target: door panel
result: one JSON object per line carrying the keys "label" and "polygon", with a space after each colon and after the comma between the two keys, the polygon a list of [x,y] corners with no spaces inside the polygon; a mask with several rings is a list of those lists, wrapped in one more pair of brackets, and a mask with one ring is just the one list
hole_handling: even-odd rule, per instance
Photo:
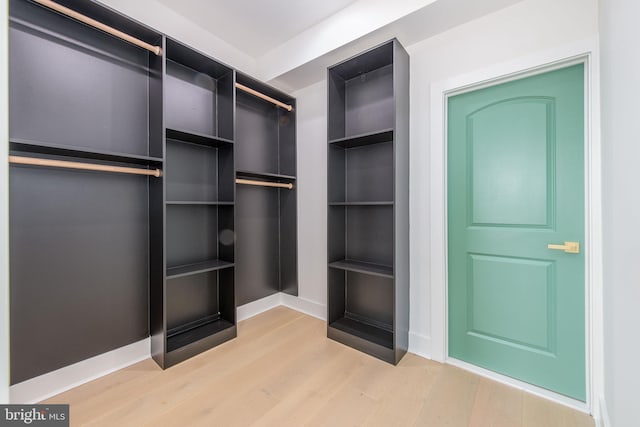
{"label": "door panel", "polygon": [[[470,278],[467,291],[469,296],[468,308],[469,332],[479,338],[517,347],[533,349],[550,352],[555,345],[553,334],[555,327],[553,312],[550,308],[555,305],[554,297],[555,291],[553,263],[548,261],[471,254],[470,259]],[[495,304],[502,300],[509,301],[509,304]],[[505,323],[504,319],[512,319]]]}
{"label": "door panel", "polygon": [[574,254],[548,249],[546,245],[574,241],[584,244],[584,68],[582,64],[450,97],[448,101],[448,242],[449,356],[585,401],[585,396],[584,253]]}
{"label": "door panel", "polygon": [[499,225],[548,226],[550,217],[549,204],[553,199],[550,195],[553,169],[549,168],[548,153],[553,153],[555,144],[552,122],[553,116],[553,100],[530,97],[517,98],[490,105],[470,114],[467,119],[467,136],[468,152],[471,157],[471,166],[472,191],[468,194],[472,198],[471,209],[471,218],[474,225]]}

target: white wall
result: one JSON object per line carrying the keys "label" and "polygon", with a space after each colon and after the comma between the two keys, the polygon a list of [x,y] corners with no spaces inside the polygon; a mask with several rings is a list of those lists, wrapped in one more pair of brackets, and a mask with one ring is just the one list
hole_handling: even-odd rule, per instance
{"label": "white wall", "polygon": [[428,308],[430,303],[429,262],[431,255],[429,245],[431,241],[430,220],[431,205],[442,206],[442,200],[431,200],[429,192],[429,170],[426,166],[430,160],[430,128],[443,124],[429,122],[430,112],[430,91],[431,83],[483,69],[492,65],[561,46],[571,42],[592,37],[598,33],[597,0],[527,0],[408,47],[411,58],[411,220],[411,332],[419,337],[431,337],[430,314]]}
{"label": "white wall", "polygon": [[638,391],[640,384],[640,342],[638,338],[638,327],[640,323],[640,238],[640,191],[636,188],[640,182],[640,170],[638,163],[640,156],[640,110],[638,106],[640,95],[640,59],[638,55],[640,4],[637,0],[601,0],[601,43],[602,65],[601,69],[602,107],[603,185],[604,277],[605,397],[611,426],[622,427],[638,425]]}
{"label": "white wall", "polygon": [[326,306],[327,257],[327,161],[326,82],[322,81],[292,94],[297,98],[297,142],[298,228],[299,290],[299,297]]}
{"label": "white wall", "polygon": [[[430,87],[433,82],[485,68],[491,65],[591,37],[597,34],[597,0],[528,0],[407,47],[411,60],[411,176],[410,181],[411,265],[410,350],[428,356],[431,333],[429,305],[430,301],[430,196],[429,192],[430,126]],[[326,91],[325,83],[318,83],[294,93],[298,100],[298,136],[300,189],[299,212],[299,246],[301,295],[320,303],[326,303]],[[316,255],[312,256],[306,251],[313,251]]]}
{"label": "white wall", "polygon": [[7,158],[8,152],[8,92],[7,88],[8,80],[7,24],[8,20],[7,13],[7,0],[0,0],[0,404],[9,402],[9,308],[8,261],[8,162]]}
{"label": "white wall", "polygon": [[173,10],[154,0],[99,0],[99,2],[116,10],[121,13],[130,17],[169,36],[218,60],[240,70],[253,75],[256,71],[255,66],[257,61],[206,30],[190,21]]}

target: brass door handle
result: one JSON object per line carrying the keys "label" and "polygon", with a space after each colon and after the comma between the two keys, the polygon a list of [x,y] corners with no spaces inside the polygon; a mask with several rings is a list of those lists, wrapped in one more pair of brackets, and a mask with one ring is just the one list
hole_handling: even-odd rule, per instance
{"label": "brass door handle", "polygon": [[562,250],[567,253],[573,253],[575,254],[580,253],[580,246],[579,242],[566,242],[565,240],[564,244],[549,244],[547,245],[548,249],[558,250]]}

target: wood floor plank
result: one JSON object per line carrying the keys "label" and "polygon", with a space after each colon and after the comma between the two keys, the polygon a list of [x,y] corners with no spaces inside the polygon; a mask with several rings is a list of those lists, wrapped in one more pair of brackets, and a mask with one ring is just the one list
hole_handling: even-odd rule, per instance
{"label": "wood floor plank", "polygon": [[522,427],[523,403],[523,391],[483,378],[481,378],[479,383],[473,408],[471,413],[469,427]]}
{"label": "wood floor plank", "polygon": [[[409,426],[414,424],[418,418],[423,405],[433,386],[441,374],[442,365],[432,362],[425,363],[424,359],[408,353],[397,366],[393,368],[393,375],[384,379],[384,394],[380,396],[375,410],[371,413],[366,422],[367,426]],[[369,393],[376,394],[371,389]]]}
{"label": "wood floor plank", "polygon": [[[177,378],[170,382],[158,385],[145,393],[140,397],[106,414],[98,421],[99,423],[122,422],[141,425],[150,414],[162,414],[174,407],[182,408],[184,401],[200,406],[205,402],[218,405],[223,397],[231,394],[240,387],[247,387],[262,373],[269,370],[269,365],[282,358],[282,348],[289,348],[305,342],[305,337],[312,333],[313,328],[317,329],[317,323],[306,317],[301,317],[297,322],[301,323],[300,327],[290,331],[285,328],[278,328],[255,340],[232,343],[239,348],[234,353],[211,350],[212,353],[221,353],[217,358],[217,363],[211,364]],[[197,395],[203,395],[204,400],[198,400]],[[186,410],[177,417],[182,419]],[[220,382],[227,385],[219,388]],[[207,411],[213,408],[207,404]],[[171,418],[162,417],[166,420]]]}
{"label": "wood floor plank", "polygon": [[524,393],[523,398],[523,427],[593,427],[594,423],[591,417],[578,411],[531,394]]}
{"label": "wood floor plank", "polygon": [[289,397],[283,400],[256,423],[256,426],[296,426],[307,425],[312,418],[323,409],[327,401],[331,399],[338,391],[342,389],[361,368],[363,364],[360,358],[353,357],[352,350],[327,339],[328,346],[332,347],[333,357],[319,365],[311,376],[292,391]]}
{"label": "wood floor plank", "polygon": [[[290,339],[285,344],[274,346],[272,350],[255,359],[252,363],[236,367],[225,375],[214,379],[210,387],[202,388],[201,392],[184,400],[159,416],[157,420],[151,420],[149,426],[161,421],[165,422],[182,421],[187,415],[188,425],[210,425],[214,422],[220,425],[228,425],[236,421],[241,425],[249,425],[275,405],[279,401],[268,389],[269,385],[287,374],[290,365],[294,364],[301,355],[307,355],[323,344],[318,340],[304,340],[305,336],[317,336],[323,326],[320,322],[309,319],[301,319],[300,322],[309,322],[308,328],[298,330],[290,335]],[[217,381],[227,385],[223,388],[215,387]]]}
{"label": "wood floor plank", "polygon": [[239,323],[237,338],[164,371],[151,360],[146,360],[49,399],[46,403],[70,403],[72,426],[226,426],[329,426],[334,427],[358,425],[387,427],[412,425],[436,427],[594,427],[593,419],[587,415],[452,366],[434,362],[408,353],[396,367],[326,338],[326,323],[284,307],[279,307]]}
{"label": "wood floor plank", "polygon": [[464,370],[445,364],[438,379],[432,388],[417,418],[416,425],[426,426],[468,427],[477,389],[480,381],[479,377]]}

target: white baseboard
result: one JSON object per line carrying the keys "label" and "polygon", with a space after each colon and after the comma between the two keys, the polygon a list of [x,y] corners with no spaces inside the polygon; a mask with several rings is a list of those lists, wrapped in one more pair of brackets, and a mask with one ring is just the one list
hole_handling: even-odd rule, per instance
{"label": "white baseboard", "polygon": [[612,427],[609,417],[606,401],[604,397],[600,397],[598,402],[599,408],[599,415],[596,419],[596,427]]}
{"label": "white baseboard", "polygon": [[281,305],[285,306],[292,309],[322,320],[326,320],[326,305],[321,304],[302,298],[282,293],[281,294]]}
{"label": "white baseboard", "polygon": [[276,307],[280,306],[284,306],[322,320],[326,320],[326,306],[306,299],[282,293],[277,293],[238,307],[237,308],[237,315],[238,321],[245,320]]}
{"label": "white baseboard", "polygon": [[460,368],[490,379],[524,391],[537,396],[554,402],[588,414],[590,413],[588,406],[586,403],[568,397],[507,376],[491,371],[469,363],[450,357],[446,359],[446,363]]}
{"label": "white baseboard", "polygon": [[278,306],[281,305],[281,297],[279,292],[275,294],[271,295],[244,305],[237,307],[237,321],[242,321],[248,319]]}
{"label": "white baseboard", "polygon": [[[16,404],[33,404],[41,401],[98,378],[146,359],[150,357],[150,337],[138,342],[79,362],[20,383],[9,387],[9,402]],[[244,305],[237,308],[237,317],[239,322],[281,305],[314,317],[325,320],[326,306],[312,301],[282,293],[281,292]]]}
{"label": "white baseboard", "polygon": [[423,357],[431,360],[431,337],[412,332],[409,332],[409,347],[408,351],[412,353]]}
{"label": "white baseboard", "polygon": [[98,378],[146,359],[150,357],[150,338],[140,341],[65,367],[31,379],[14,385],[10,387],[10,403],[15,404],[33,404]]}

